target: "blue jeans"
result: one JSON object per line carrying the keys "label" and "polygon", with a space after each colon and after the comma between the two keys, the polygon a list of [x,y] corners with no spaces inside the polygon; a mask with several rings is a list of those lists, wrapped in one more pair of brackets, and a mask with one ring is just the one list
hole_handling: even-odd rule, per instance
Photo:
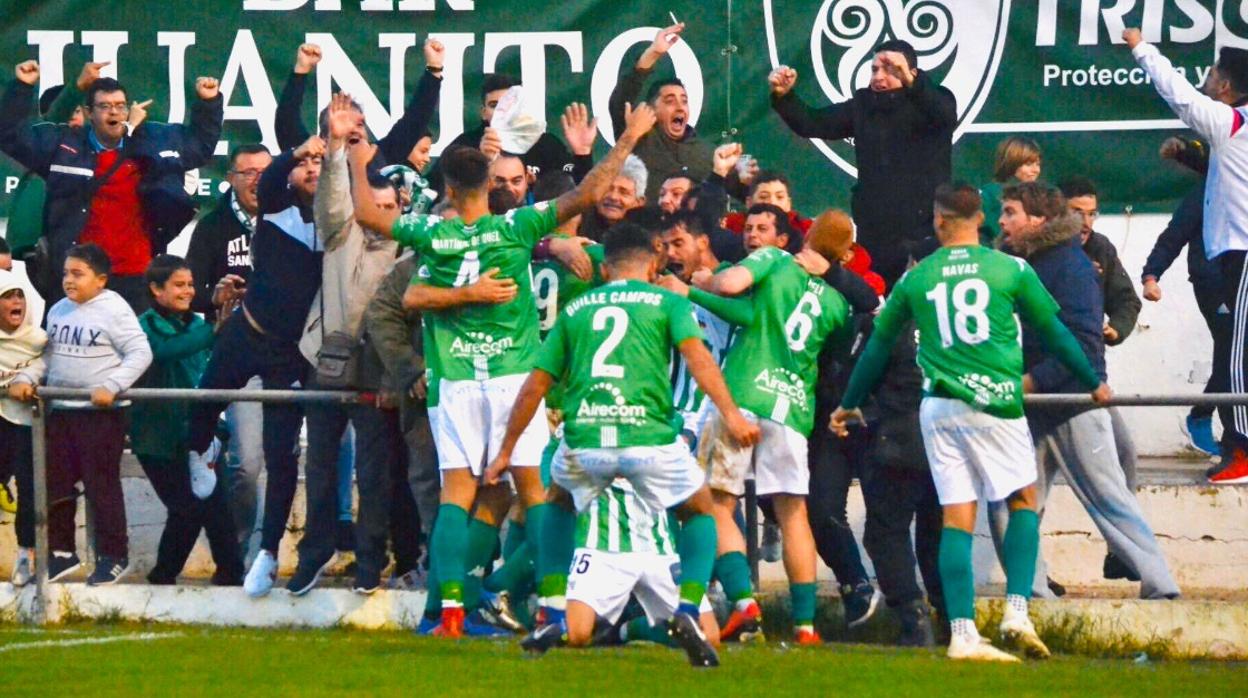
{"label": "blue jeans", "polygon": [[353,500],[352,493],[355,470],[356,449],[355,444],[355,430],[352,425],[348,424],[341,438],[337,464],[337,471],[338,521],[353,521]]}

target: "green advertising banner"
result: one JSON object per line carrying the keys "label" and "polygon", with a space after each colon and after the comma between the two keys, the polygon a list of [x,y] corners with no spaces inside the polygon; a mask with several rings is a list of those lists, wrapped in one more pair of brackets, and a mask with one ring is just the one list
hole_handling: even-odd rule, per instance
{"label": "green advertising banner", "polygon": [[[149,119],[183,121],[196,75],[218,76],[226,96],[225,127],[219,153],[240,142],[261,141],[276,148],[273,123],[276,101],[301,42],[318,43],[325,52],[304,115],[309,126],[334,90],[347,90],[362,103],[370,128],[380,136],[397,119],[423,66],[420,45],[432,35],[448,47],[434,153],[476,121],[482,77],[495,71],[516,74],[545,110],[556,135],[559,112],[571,101],[588,102],[605,137],[611,134],[606,102],[622,68],[630,65],[672,15],[688,25],[683,38],[658,71],[680,76],[688,86],[693,120],[700,132],[716,142],[741,141],[763,167],[779,169],[792,178],[797,207],[810,213],[828,204],[847,205],[855,173],[852,143],[811,141],[794,136],[770,110],[766,76],[778,64],[798,70],[797,94],[814,106],[842,100],[866,83],[872,47],[888,38],[905,38],[917,48],[922,66],[956,94],[960,120],[954,157],[957,176],[979,184],[990,179],[992,151],[1003,136],[1020,132],[1043,146],[1045,179],[1084,174],[1101,186],[1106,210],[1162,210],[1192,186],[1194,178],[1156,156],[1161,140],[1182,128],[1146,82],[1119,37],[1124,26],[1137,26],[1195,83],[1203,79],[1221,45],[1248,46],[1248,1],[1226,0],[671,0],[664,2],[445,0],[187,0],[183,2],[59,0],[33,3],[9,2],[0,12],[0,46],[10,66],[33,57],[41,63],[41,89],[74,79],[85,60],[110,61],[104,75],[120,78],[133,100],[154,99]],[[0,157],[0,208],[6,204],[21,172],[13,161]],[[220,190],[223,163],[201,172],[198,194],[207,198]]]}

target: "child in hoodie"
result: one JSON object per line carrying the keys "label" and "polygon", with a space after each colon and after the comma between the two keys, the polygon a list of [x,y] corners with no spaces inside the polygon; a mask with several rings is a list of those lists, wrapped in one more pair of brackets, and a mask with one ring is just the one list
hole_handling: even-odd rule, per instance
{"label": "child in hoodie", "polygon": [[90,400],[53,400],[48,418],[47,429],[49,455],[47,482],[49,504],[50,582],[65,576],[81,566],[75,551],[76,482],[81,480],[87,501],[94,507],[96,568],[86,581],[89,585],[113,584],[129,571],[126,516],[120,478],[120,464],[126,431],[125,402],[116,402],[116,395],[134,385],[153,360],[148,341],[132,309],[118,293],[106,289],[111,266],[108,255],[95,243],[71,247],[65,260],[62,286],[66,296],[48,311],[47,386],[91,389]]}
{"label": "child in hoodie", "polygon": [[[137,402],[131,410],[131,447],[168,514],[159,544],[156,564],[147,577],[151,584],[174,585],[202,529],[206,534],[217,569],[211,580],[217,585],[241,586],[244,572],[233,521],[227,504],[224,479],[219,479],[208,497],[201,499],[193,494],[190,473],[184,462],[187,451],[187,404],[183,402]],[[146,388],[196,388],[206,364],[215,338],[214,327],[190,310],[196,289],[191,271],[183,257],[164,254],[155,257],[144,274],[152,297],[152,306],[137,319],[153,351],[153,363],[137,385]],[[219,318],[223,320],[230,314],[224,311]]]}
{"label": "child in hoodie", "polygon": [[47,334],[28,319],[26,294],[17,276],[8,271],[0,270],[0,388],[5,388],[7,397],[0,397],[0,461],[11,464],[16,475],[19,504],[16,523],[18,551],[12,577],[13,586],[24,586],[33,578],[35,541],[33,499],[33,473],[31,425],[31,408],[27,403],[34,397],[35,387],[43,378],[45,367],[42,356],[47,340]]}

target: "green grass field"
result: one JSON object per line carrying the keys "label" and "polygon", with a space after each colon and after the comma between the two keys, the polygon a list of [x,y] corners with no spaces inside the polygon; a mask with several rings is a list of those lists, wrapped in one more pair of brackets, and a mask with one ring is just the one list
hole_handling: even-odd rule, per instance
{"label": "green grass field", "polygon": [[1240,664],[1098,660],[1060,656],[1047,662],[1008,666],[992,666],[950,662],[934,651],[900,650],[876,646],[832,644],[812,649],[772,644],[724,649],[720,669],[694,671],[677,651],[648,645],[584,651],[557,650],[539,659],[526,658],[514,642],[435,640],[396,632],[255,630],[162,626],[75,625],[43,631],[12,626],[0,627],[0,663],[4,668],[4,691],[10,695],[172,696],[224,695],[231,696],[405,695],[440,694],[467,695],[755,695],[938,696],[997,695],[1009,698],[1028,695],[1197,695],[1248,696],[1248,666]]}

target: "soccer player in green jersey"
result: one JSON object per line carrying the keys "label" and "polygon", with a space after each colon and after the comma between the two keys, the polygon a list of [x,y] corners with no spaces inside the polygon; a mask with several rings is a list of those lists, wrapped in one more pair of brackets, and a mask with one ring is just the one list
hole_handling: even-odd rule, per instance
{"label": "soccer player in green jersey", "polygon": [[[556,226],[588,209],[612,180],[638,140],[655,125],[653,109],[644,104],[625,112],[626,125],[615,146],[575,189],[557,199],[491,216],[488,205],[488,158],[474,148],[452,149],[441,160],[448,196],[460,216],[449,220],[429,215],[399,215],[376,208],[361,187],[366,180],[365,162],[351,161],[356,220],[362,225],[390,236],[421,254],[421,267],[404,297],[404,307],[424,312],[437,355],[439,405],[432,425],[443,479],[441,502],[429,547],[441,591],[442,622],[435,634],[458,638],[463,632],[464,581],[469,558],[479,561],[481,551],[496,544],[497,528],[485,532],[467,515],[477,497],[480,471],[499,451],[508,414],[526,374],[536,362],[539,342],[529,271],[533,246]],[[530,415],[513,445],[517,466],[511,475],[531,529],[540,530],[540,521],[548,507],[537,468],[550,434],[543,416]],[[539,538],[530,531],[527,542],[540,553]]]}
{"label": "soccer player in green jersey", "polygon": [[[816,644],[822,641],[813,627],[816,595],[816,551],[805,504],[810,482],[806,443],[814,421],[818,356],[828,338],[839,331],[847,342],[850,314],[846,299],[820,279],[808,275],[785,249],[796,232],[789,226],[787,214],[772,204],[756,204],[747,211],[743,240],[749,254],[741,263],[713,274],[704,271],[694,275],[689,299],[741,326],[723,365],[734,398],[763,431],[759,445],[745,448],[724,438],[723,420],[711,414],[698,453],[709,469],[709,483],[714,495],[719,551],[715,571],[735,609],[724,629],[724,639],[758,633],[759,609],[753,598],[743,536],[733,517],[747,478],[754,477],[758,496],[771,498],[785,540],[784,562],[789,581],[796,640],[801,644]],[[813,236],[805,244],[826,257],[835,258],[829,235]],[[738,296],[752,291],[741,316],[725,311],[725,296]]]}
{"label": "soccer player in green jersey", "polygon": [[1022,386],[1023,359],[1016,313],[1101,404],[1112,395],[1088,361],[1077,341],[1057,317],[1058,306],[1027,262],[979,245],[978,229],[983,220],[980,193],[966,185],[944,186],[935,193],[934,226],[942,247],[907,272],[897,283],[875,323],[874,332],[854,370],[839,408],[831,415],[830,428],[844,436],[849,422],[863,420],[859,407],[884,373],[895,338],[912,319],[918,330],[918,363],[924,375],[924,396],[919,413],[925,448],[945,517],[939,553],[939,566],[952,633],[948,657],[982,661],[1019,661],[1015,656],[996,649],[979,635],[974,620],[972,538],[978,498],[1007,502],[1011,512],[1002,552],[1007,579],[1007,604],[999,632],[1006,643],[1037,659],[1049,656],[1027,614],[1039,542],[1035,486],[1036,466],[1033,442],[1023,413]]}
{"label": "soccer player in green jersey", "polygon": [[[543,543],[572,547],[572,505],[581,512],[618,476],[629,480],[644,503],[661,512],[675,506],[682,523],[677,545],[682,567],[679,607],[671,623],[672,632],[695,666],[716,666],[719,660],[696,621],[715,558],[715,527],[705,475],[676,431],[668,370],[672,347],[679,348],[699,386],[724,414],[726,431],[741,444],[753,444],[759,432],[738,410],[719,370],[704,343],[689,301],[651,285],[664,261],[656,235],[627,222],[611,228],[605,242],[604,286],[581,295],[562,311],[515,403],[500,452],[485,474],[486,483],[496,481],[510,466],[513,450],[553,382],[562,375],[565,381],[565,455],[553,463],[549,501],[558,505],[544,521]],[[565,630],[554,622],[526,641],[526,647]]]}

